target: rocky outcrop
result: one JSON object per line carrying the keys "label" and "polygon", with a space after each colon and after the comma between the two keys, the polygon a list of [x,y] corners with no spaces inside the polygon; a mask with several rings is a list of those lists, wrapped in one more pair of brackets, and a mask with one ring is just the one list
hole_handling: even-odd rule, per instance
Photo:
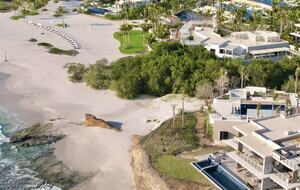
{"label": "rocky outcrop", "polygon": [[110,129],[116,130],[119,131],[122,129],[120,128],[114,127],[110,125],[110,124],[103,120],[98,118],[95,116],[91,114],[85,114],[85,119],[84,123],[86,126],[95,127]]}
{"label": "rocky outcrop", "polygon": [[148,156],[145,151],[141,146],[139,143],[139,139],[136,135],[133,139],[134,144],[131,150],[131,154],[132,158],[131,165],[133,170],[134,178],[137,190],[169,190],[169,189],[164,181],[152,168],[149,161]]}
{"label": "rocky outcrop", "polygon": [[21,152],[30,152],[34,150],[38,150],[38,153],[34,153],[33,155],[28,155],[27,159],[29,163],[28,167],[34,171],[38,173],[38,177],[45,180],[48,183],[53,184],[63,189],[69,189],[77,185],[85,180],[88,176],[81,175],[77,172],[71,170],[61,161],[57,160],[54,154],[54,149],[47,145],[57,142],[66,136],[56,131],[51,123],[37,123],[29,127],[21,130],[12,135],[10,139],[10,143],[14,144],[17,150]]}
{"label": "rocky outcrop", "polygon": [[40,145],[51,144],[56,142],[60,140],[65,137],[64,135],[59,133],[55,133],[53,129],[52,128],[52,124],[50,123],[37,123],[35,124],[34,124],[30,127],[23,129],[17,132],[10,137],[10,142],[13,143],[20,143],[22,147],[27,147]]}

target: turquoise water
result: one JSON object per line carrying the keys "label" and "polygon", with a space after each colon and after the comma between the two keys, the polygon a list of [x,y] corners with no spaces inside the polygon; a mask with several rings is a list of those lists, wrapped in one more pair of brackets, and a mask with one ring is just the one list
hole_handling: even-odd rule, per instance
{"label": "turquoise water", "polygon": [[27,158],[32,157],[40,153],[43,149],[48,147],[42,146],[44,147],[24,148],[19,148],[9,143],[9,137],[17,130],[25,126],[26,124],[16,119],[16,118],[13,114],[4,109],[5,108],[0,107],[0,189],[11,190],[29,190],[33,189],[48,190],[60,190],[60,188],[54,186],[46,183],[44,180],[38,178],[37,173],[29,169],[28,167],[30,163]]}

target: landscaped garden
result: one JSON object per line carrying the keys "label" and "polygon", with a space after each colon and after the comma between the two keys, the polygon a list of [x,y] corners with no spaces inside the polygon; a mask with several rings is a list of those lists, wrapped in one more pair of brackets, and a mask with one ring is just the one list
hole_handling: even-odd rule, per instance
{"label": "landscaped garden", "polygon": [[114,38],[118,40],[120,42],[120,46],[119,48],[121,52],[125,54],[129,54],[140,53],[145,52],[146,48],[146,38],[149,34],[150,33],[146,33],[140,30],[132,30],[128,32],[128,35],[124,34],[122,31],[114,33]]}

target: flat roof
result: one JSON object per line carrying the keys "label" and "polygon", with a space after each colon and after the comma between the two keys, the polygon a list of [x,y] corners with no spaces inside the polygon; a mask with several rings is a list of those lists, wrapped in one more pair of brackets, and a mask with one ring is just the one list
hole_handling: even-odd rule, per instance
{"label": "flat roof", "polygon": [[278,48],[271,48],[259,50],[252,50],[248,52],[251,54],[258,54],[271,53],[283,51],[287,51],[290,49],[286,47],[280,47]]}
{"label": "flat roof", "polygon": [[239,141],[247,147],[256,153],[263,157],[267,157],[272,155],[273,151],[277,148],[275,148],[268,143],[267,141],[259,139],[253,134],[251,134],[246,136],[240,137],[238,138],[238,142]]}
{"label": "flat roof", "polygon": [[281,132],[288,131],[295,131],[300,132],[300,115],[294,115],[296,116],[292,116],[284,118],[280,116],[269,119],[263,119],[259,121],[257,121],[257,123],[266,128],[267,128],[272,131],[283,131]]}
{"label": "flat roof", "polygon": [[[202,38],[205,36],[206,38],[204,42],[202,43],[209,44],[221,45],[223,44],[228,41],[228,40],[215,33],[213,28],[206,27],[196,27],[195,32],[196,37],[198,33],[199,38],[200,36],[204,36]],[[196,29],[198,28],[198,30]]]}
{"label": "flat roof", "polygon": [[[278,116],[274,116],[253,121],[249,123],[239,124],[241,125],[234,126],[234,129],[242,133],[244,136],[240,137],[235,138],[244,145],[261,156],[264,157],[271,156],[273,151],[279,148],[284,147],[284,142],[289,141],[295,141],[300,142],[299,138],[300,132],[300,115],[295,115],[287,117]],[[281,142],[279,145],[277,141]]]}
{"label": "flat roof", "polygon": [[289,34],[295,36],[297,37],[300,37],[300,33],[296,32],[293,32]]}

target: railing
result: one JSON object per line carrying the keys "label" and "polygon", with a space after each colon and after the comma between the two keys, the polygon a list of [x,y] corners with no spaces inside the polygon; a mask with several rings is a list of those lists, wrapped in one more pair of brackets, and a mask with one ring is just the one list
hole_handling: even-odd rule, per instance
{"label": "railing", "polygon": [[240,157],[245,161],[256,169],[261,172],[263,172],[263,166],[259,164],[255,161],[253,160],[255,159],[251,158],[245,154],[238,151],[237,152],[238,156]]}
{"label": "railing", "polygon": [[292,182],[292,178],[288,173],[280,172],[277,170],[273,168],[273,173],[282,180],[287,183],[291,183]]}
{"label": "railing", "polygon": [[[273,158],[274,158],[283,164],[289,167],[293,170],[297,170],[299,167],[297,163],[295,163],[287,158],[287,157],[283,155],[276,151],[273,151]],[[279,160],[278,158],[279,156]]]}

